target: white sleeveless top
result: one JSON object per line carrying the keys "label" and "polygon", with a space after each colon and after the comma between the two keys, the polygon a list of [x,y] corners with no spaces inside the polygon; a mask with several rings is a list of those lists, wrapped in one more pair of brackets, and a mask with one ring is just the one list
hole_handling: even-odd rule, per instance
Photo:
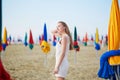
{"label": "white sleeveless top", "polygon": [[[67,39],[67,43],[65,53],[65,55],[59,68],[59,70],[58,74],[54,75],[57,77],[65,77],[67,74],[69,65],[68,60],[68,54],[69,50],[70,42],[69,36],[66,34]],[[60,55],[62,51],[62,46],[59,41],[58,43],[57,41],[56,48],[56,64],[58,63]],[[56,66],[57,65],[55,65],[55,66]]]}

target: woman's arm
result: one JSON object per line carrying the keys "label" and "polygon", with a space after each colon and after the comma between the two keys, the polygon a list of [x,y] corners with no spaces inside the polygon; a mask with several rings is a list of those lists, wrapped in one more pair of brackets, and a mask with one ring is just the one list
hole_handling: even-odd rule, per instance
{"label": "woman's arm", "polygon": [[62,47],[62,51],[60,57],[59,55],[59,60],[57,66],[56,64],[55,68],[59,69],[60,66],[64,58],[66,49],[67,43],[67,37],[64,35],[62,38],[62,42],[61,43]]}

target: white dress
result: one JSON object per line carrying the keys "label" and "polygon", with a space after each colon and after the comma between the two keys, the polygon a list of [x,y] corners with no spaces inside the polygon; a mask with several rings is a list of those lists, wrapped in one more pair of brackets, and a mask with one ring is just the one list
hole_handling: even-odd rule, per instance
{"label": "white dress", "polygon": [[[69,40],[69,36],[67,35],[66,34],[67,39],[67,43],[66,48],[65,55],[59,68],[59,70],[57,74],[54,75],[57,77],[61,77],[65,78],[67,74],[69,65],[68,60],[68,54],[70,42]],[[56,47],[56,64],[58,64],[59,59],[61,52],[62,47],[60,43],[61,42],[57,42]],[[56,66],[56,65],[55,64],[55,66]]]}

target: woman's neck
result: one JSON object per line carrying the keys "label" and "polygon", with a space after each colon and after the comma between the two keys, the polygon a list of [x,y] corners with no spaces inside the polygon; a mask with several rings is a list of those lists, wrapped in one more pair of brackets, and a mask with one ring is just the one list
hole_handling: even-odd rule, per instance
{"label": "woman's neck", "polygon": [[61,36],[65,35],[66,33],[67,32],[63,32],[62,34],[61,32]]}

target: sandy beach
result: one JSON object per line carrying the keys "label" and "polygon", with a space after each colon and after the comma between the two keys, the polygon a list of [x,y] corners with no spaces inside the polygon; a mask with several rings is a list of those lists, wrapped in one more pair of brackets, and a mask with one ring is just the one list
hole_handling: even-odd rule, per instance
{"label": "sandy beach", "polygon": [[[13,79],[18,80],[55,80],[55,75],[54,77],[52,70],[53,72],[55,61],[55,47],[51,47],[51,50],[47,56],[42,52],[39,45],[34,45],[33,51],[23,45],[9,45],[6,49],[6,51],[1,53],[3,55],[1,55],[3,63],[6,69],[10,74]],[[66,80],[100,80],[100,78],[98,78],[97,73],[99,69],[99,59],[100,55],[106,51],[107,49],[107,47],[103,47],[97,54],[98,54],[96,57],[96,51],[93,46],[80,46],[80,50],[81,51],[77,52],[77,61],[75,65],[74,60],[74,51],[70,51],[68,56],[69,62],[69,69],[68,74],[66,78]],[[47,62],[45,65],[46,56],[47,58]]]}

